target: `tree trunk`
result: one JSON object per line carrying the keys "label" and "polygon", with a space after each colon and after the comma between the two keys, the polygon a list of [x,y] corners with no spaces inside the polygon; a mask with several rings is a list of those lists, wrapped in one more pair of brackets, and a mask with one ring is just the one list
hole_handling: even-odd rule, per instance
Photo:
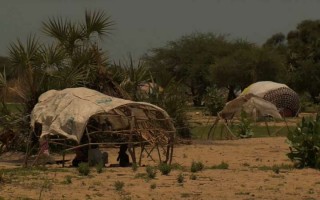
{"label": "tree trunk", "polygon": [[228,89],[229,90],[228,94],[227,101],[230,101],[236,98],[236,96],[234,92],[235,86],[229,86]]}
{"label": "tree trunk", "polygon": [[196,89],[193,87],[191,87],[191,91],[193,103],[194,106],[202,106],[201,104],[201,100],[202,100],[200,96],[199,95],[198,93],[197,95]]}

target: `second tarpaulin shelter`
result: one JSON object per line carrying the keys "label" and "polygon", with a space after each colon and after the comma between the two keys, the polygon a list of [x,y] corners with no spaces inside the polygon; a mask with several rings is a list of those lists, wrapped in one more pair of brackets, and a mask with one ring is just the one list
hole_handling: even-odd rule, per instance
{"label": "second tarpaulin shelter", "polygon": [[[282,119],[281,115],[278,110],[276,106],[272,103],[262,98],[251,93],[247,93],[249,94],[241,95],[235,99],[228,102],[226,104],[223,109],[219,112],[215,122],[208,132],[208,139],[210,138],[211,130],[215,130],[216,125],[217,125],[219,120],[222,119],[226,122],[233,119],[234,118],[238,118],[241,114],[241,112],[246,112],[247,116],[251,118],[255,121],[260,118],[269,117],[271,117],[275,119]],[[231,135],[232,137],[236,137],[228,127],[226,123],[225,122],[226,127]],[[267,128],[268,128],[267,121],[266,124]],[[270,135],[269,131],[269,129],[268,132]]]}
{"label": "second tarpaulin shelter", "polygon": [[257,82],[250,85],[246,88],[244,90],[240,95],[240,96],[248,94],[253,94],[266,100],[272,103],[276,106],[283,117],[293,117],[298,115],[300,107],[299,98],[298,94],[293,90],[287,86],[287,85],[270,81],[259,81],[261,82]]}
{"label": "second tarpaulin shelter", "polygon": [[249,93],[250,94],[242,95],[240,96],[235,99],[228,102],[226,104],[223,109],[223,110],[218,113],[218,116],[222,118],[222,119],[229,120],[235,117],[235,116],[238,117],[242,111],[245,112],[252,118],[256,121],[259,118],[263,117],[270,116],[276,119],[280,119],[282,118],[276,106],[270,102],[259,97],[253,94]]}
{"label": "second tarpaulin shelter", "polygon": [[[84,145],[90,145],[115,144],[128,144],[128,149],[133,162],[137,162],[135,152],[135,148],[138,144],[141,148],[139,160],[140,165],[143,152],[147,152],[147,157],[151,157],[151,151],[157,150],[160,162],[171,162],[173,153],[173,144],[176,131],[172,121],[167,112],[159,107],[149,103],[143,102],[138,102],[112,97],[90,89],[81,87],[82,88],[69,88],[62,90],[51,90],[46,92],[41,95],[31,114],[31,126],[34,130],[39,123],[42,126],[39,138],[49,138],[49,140],[54,142],[56,138],[73,141],[77,144],[67,149],[68,151]],[[83,137],[87,137],[87,144],[81,144],[81,143]]]}

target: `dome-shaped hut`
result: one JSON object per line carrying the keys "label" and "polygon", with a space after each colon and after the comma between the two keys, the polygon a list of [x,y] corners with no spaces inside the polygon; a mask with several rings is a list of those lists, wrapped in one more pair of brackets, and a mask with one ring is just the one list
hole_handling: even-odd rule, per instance
{"label": "dome-shaped hut", "polygon": [[293,117],[297,115],[299,111],[300,105],[299,101],[299,97],[297,93],[286,85],[284,84],[274,82],[270,81],[260,81],[262,82],[257,82],[250,85],[246,88],[244,90],[240,95],[253,94],[266,100],[274,104],[278,109],[280,113],[283,117]]}

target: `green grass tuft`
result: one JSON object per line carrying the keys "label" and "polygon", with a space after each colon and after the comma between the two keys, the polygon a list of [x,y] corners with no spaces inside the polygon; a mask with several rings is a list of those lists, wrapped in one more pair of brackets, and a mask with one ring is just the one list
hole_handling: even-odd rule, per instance
{"label": "green grass tuft", "polygon": [[229,164],[222,161],[220,164],[216,165],[210,167],[210,169],[228,169],[229,168]]}
{"label": "green grass tuft", "polygon": [[88,163],[80,163],[78,167],[78,172],[79,170],[80,175],[86,176],[89,175],[90,172],[90,168]]}
{"label": "green grass tuft", "polygon": [[204,164],[201,162],[200,161],[198,162],[193,161],[191,165],[191,172],[196,173],[194,172],[202,171],[204,168]]}
{"label": "green grass tuft", "polygon": [[114,184],[115,190],[118,191],[122,191],[124,187],[125,183],[124,185],[124,182],[120,181],[116,181]]}

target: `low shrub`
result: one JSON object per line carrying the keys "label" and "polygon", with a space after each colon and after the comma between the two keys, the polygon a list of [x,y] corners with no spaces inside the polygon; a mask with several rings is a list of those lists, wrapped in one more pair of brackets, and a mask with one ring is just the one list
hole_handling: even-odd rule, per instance
{"label": "low shrub", "polygon": [[102,173],[104,166],[103,162],[100,162],[95,166],[97,173]]}
{"label": "low shrub", "polygon": [[165,163],[161,163],[158,167],[159,170],[161,171],[162,175],[168,175],[171,171],[172,167],[169,165]]}
{"label": "low shrub", "polygon": [[184,181],[184,177],[182,173],[180,173],[177,178],[177,182],[179,183],[183,183]]}
{"label": "low shrub", "polygon": [[197,162],[193,161],[191,165],[191,172],[196,173],[194,172],[202,171],[204,168],[204,164],[201,162]]}
{"label": "low shrub", "polygon": [[157,169],[156,168],[151,166],[147,166],[146,169],[147,174],[148,178],[153,179],[156,177]]}
{"label": "low shrub", "polygon": [[197,176],[196,175],[192,173],[190,176],[190,180],[196,180],[197,178]]}
{"label": "low shrub", "polygon": [[228,169],[229,168],[229,164],[222,161],[220,164],[212,166],[212,167],[209,168],[211,169]]}
{"label": "low shrub", "polygon": [[154,183],[153,182],[150,186],[150,189],[155,189],[156,188],[156,184]]}
{"label": "low shrub", "polygon": [[303,118],[301,122],[293,131],[289,131],[287,137],[290,148],[289,146],[290,151],[287,155],[294,163],[297,168],[311,167],[312,168],[320,168],[320,116],[318,113],[315,119],[311,118]]}
{"label": "low shrub", "polygon": [[80,175],[84,175],[85,176],[89,175],[90,172],[90,168],[88,163],[80,163],[78,167],[78,172],[79,170]]}
{"label": "low shrub", "polygon": [[122,191],[124,186],[124,182],[120,181],[116,181],[114,184],[115,190],[118,191]]}
{"label": "low shrub", "polygon": [[133,163],[131,167],[134,172],[136,172],[138,168],[138,167],[137,163]]}
{"label": "low shrub", "polygon": [[65,181],[64,179],[63,184],[71,184],[72,182],[72,177],[68,175],[66,176],[65,177]]}
{"label": "low shrub", "polygon": [[239,124],[236,125],[236,131],[237,133],[240,138],[251,138],[253,135],[254,134],[252,128],[252,121],[248,116],[246,112],[242,111],[241,111]]}

